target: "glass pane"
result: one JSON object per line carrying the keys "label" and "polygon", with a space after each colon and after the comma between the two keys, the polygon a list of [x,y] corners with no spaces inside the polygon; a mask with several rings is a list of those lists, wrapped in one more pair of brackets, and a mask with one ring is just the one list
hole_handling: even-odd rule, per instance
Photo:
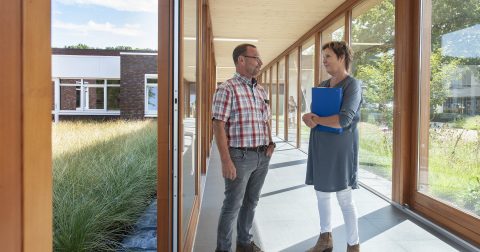
{"label": "glass pane", "polygon": [[[196,94],[197,80],[196,76],[197,72],[196,64],[197,40],[184,39],[183,66],[183,82],[182,86],[183,98],[182,96],[184,110],[182,111],[183,115],[179,115],[183,118],[183,130],[182,167],[181,173],[182,175],[182,194],[180,199],[182,204],[182,211],[181,215],[182,221],[182,244],[185,244],[185,238],[192,211],[193,204],[196,193],[197,155],[196,122],[197,124]],[[190,37],[197,38],[197,0],[184,0],[184,21],[183,25],[184,33],[184,37]]]}
{"label": "glass pane", "polygon": [[53,97],[52,102],[52,110],[55,110],[55,81],[52,80],[52,87],[51,85],[52,89],[52,99]]}
{"label": "glass pane", "polygon": [[81,84],[81,79],[60,79],[60,84]]}
{"label": "glass pane", "polygon": [[120,87],[107,87],[107,110],[118,110],[120,109],[119,105],[120,101],[119,99],[120,91]]}
{"label": "glass pane", "polygon": [[91,109],[104,109],[104,88],[102,87],[91,87],[89,88],[88,89],[88,108]]}
{"label": "glass pane", "polygon": [[297,138],[297,116],[298,98],[297,94],[298,80],[298,67],[299,69],[298,60],[298,50],[294,50],[289,56],[289,75],[288,92],[289,96],[287,105],[288,111],[288,140],[292,145],[296,146]]}
{"label": "glass pane", "polygon": [[[343,41],[344,39],[345,22],[345,18],[346,17],[342,16],[338,18],[331,25],[324,30],[322,31],[321,38],[322,39],[321,43],[322,45],[331,41]],[[325,80],[329,79],[331,77],[325,70],[322,64],[321,66],[321,77],[320,77],[322,81]]]}
{"label": "glass pane", "polygon": [[277,130],[277,86],[278,88],[277,79],[277,68],[275,63],[274,65],[271,69],[272,81],[271,91],[272,93],[271,95],[272,99],[271,103],[272,113],[272,136],[276,136],[278,131]]}
{"label": "glass pane", "polygon": [[105,80],[101,79],[83,79],[83,84],[86,85],[103,85],[105,84]]}
{"label": "glass pane", "polygon": [[[314,85],[314,73],[315,51],[315,39],[311,38],[302,46],[301,59],[301,102],[300,107],[301,111],[301,115],[305,114],[310,112],[311,96],[311,90]],[[308,150],[310,128],[303,123],[301,123],[301,144],[300,148],[307,153]]]}
{"label": "glass pane", "polygon": [[107,85],[114,84],[120,84],[120,80],[119,79],[115,80],[113,79],[109,79],[111,80],[107,80]]}
{"label": "glass pane", "polygon": [[351,72],[355,78],[362,80],[363,84],[363,100],[360,123],[358,124],[360,145],[359,152],[359,177],[362,182],[390,199],[392,192],[392,144],[393,134],[392,127],[393,123],[394,71],[394,1],[390,0],[379,1],[373,0],[363,2],[353,9],[351,46],[354,52],[354,57]]}
{"label": "glass pane", "polygon": [[428,76],[426,82],[422,84],[422,98],[420,102],[423,116],[420,127],[422,139],[420,151],[420,164],[417,188],[419,192],[423,193],[478,216],[480,215],[480,163],[479,159],[480,133],[480,22],[479,14],[480,1],[462,1],[432,0],[432,7],[431,46],[428,72],[424,72],[421,76]]}
{"label": "glass pane", "polygon": [[60,110],[75,110],[80,107],[80,94],[81,94],[80,90],[80,86],[60,86]]}
{"label": "glass pane", "polygon": [[147,109],[148,107],[148,112],[156,113],[157,111],[158,94],[158,90],[157,86],[147,86],[147,93],[148,97],[147,98],[148,104]]}
{"label": "glass pane", "polygon": [[158,80],[157,78],[147,78],[147,83],[152,84],[157,84]]}
{"label": "glass pane", "polygon": [[285,139],[284,125],[285,119],[285,65],[285,59],[283,58],[280,62],[278,66],[278,106],[277,110],[278,114],[278,131],[277,133],[279,138],[284,139]]}
{"label": "glass pane", "polygon": [[267,95],[267,99],[269,99],[269,103],[271,107],[272,102],[271,104],[270,98],[271,100],[270,95],[271,90],[270,75],[270,70],[266,70],[264,76],[265,76],[265,80],[264,84],[265,90],[266,91],[268,96]]}

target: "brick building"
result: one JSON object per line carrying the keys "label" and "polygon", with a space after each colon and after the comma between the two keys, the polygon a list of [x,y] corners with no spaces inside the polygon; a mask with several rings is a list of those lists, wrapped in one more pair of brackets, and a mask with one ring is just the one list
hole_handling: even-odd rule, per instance
{"label": "brick building", "polygon": [[88,49],[74,49],[52,48],[52,86],[53,92],[52,113],[56,121],[62,118],[106,118],[119,117],[127,119],[138,119],[157,116],[157,52],[133,51],[124,52],[116,50]]}

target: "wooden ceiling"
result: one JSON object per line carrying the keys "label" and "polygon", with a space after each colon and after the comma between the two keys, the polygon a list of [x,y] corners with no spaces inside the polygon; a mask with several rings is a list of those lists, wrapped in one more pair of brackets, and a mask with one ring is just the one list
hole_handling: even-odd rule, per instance
{"label": "wooden ceiling", "polygon": [[231,42],[219,41],[214,41],[217,67],[217,81],[223,81],[231,77],[235,70],[232,58],[232,51],[238,44],[245,43],[251,43],[256,45],[262,58],[264,65],[266,65],[284,51],[304,34],[344,2],[339,0],[303,0],[299,1],[285,0],[264,0],[252,1],[230,0],[209,0],[214,38],[247,39],[254,39],[259,41],[257,42],[235,41]]}

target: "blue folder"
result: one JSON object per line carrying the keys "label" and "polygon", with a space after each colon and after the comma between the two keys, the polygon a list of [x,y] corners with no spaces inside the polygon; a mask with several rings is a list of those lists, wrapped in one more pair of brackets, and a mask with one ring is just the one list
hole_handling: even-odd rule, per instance
{"label": "blue folder", "polygon": [[[334,115],[339,113],[341,107],[343,94],[342,88],[335,88],[317,87],[313,87],[312,90],[312,103],[311,107],[312,113],[322,117]],[[333,128],[321,125],[318,125],[314,128],[317,130],[335,133],[339,134],[344,130],[341,128]]]}

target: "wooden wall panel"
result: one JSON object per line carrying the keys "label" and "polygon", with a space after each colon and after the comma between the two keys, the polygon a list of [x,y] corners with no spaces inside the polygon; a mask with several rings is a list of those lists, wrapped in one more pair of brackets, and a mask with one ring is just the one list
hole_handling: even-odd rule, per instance
{"label": "wooden wall panel", "polygon": [[173,145],[173,136],[171,132],[173,124],[173,110],[171,96],[173,93],[173,29],[173,1],[165,0],[159,0],[158,7],[159,7],[158,16],[159,27],[158,36],[159,45],[158,56],[158,92],[162,94],[168,94],[166,99],[159,99],[158,104],[158,118],[163,120],[158,122],[158,165],[157,174],[158,178],[157,183],[157,251],[172,251],[172,213],[173,207],[172,200],[173,196],[172,191],[172,176],[173,158],[171,148]]}
{"label": "wooden wall panel", "polygon": [[417,101],[418,94],[417,89],[418,85],[419,47],[418,29],[419,19],[419,4],[414,1],[396,1],[395,12],[395,30],[394,89],[394,100],[393,151],[393,157],[392,200],[401,204],[411,204],[411,200],[414,176],[412,175],[416,166],[416,138],[414,133],[417,126],[417,117],[416,108],[418,108]]}
{"label": "wooden wall panel", "polygon": [[22,247],[22,231],[21,227],[22,221],[21,213],[22,209],[21,197],[22,175],[22,162],[21,143],[22,139],[21,130],[21,62],[21,40],[21,29],[22,25],[21,18],[21,3],[18,1],[7,1],[2,3],[2,8],[0,8],[0,37],[10,39],[2,39],[0,46],[0,54],[3,58],[0,62],[0,111],[1,115],[0,124],[0,201],[2,205],[0,208],[0,243],[5,251],[20,251]]}
{"label": "wooden wall panel", "polygon": [[23,154],[23,203],[24,251],[50,251],[52,247],[52,162],[51,126],[52,122],[51,115],[52,94],[51,89],[51,29],[50,0],[39,0],[37,1],[23,1],[22,66],[22,108]]}
{"label": "wooden wall panel", "polygon": [[0,241],[2,251],[52,251],[52,201],[51,140],[51,104],[52,96],[51,92],[50,13],[50,1],[40,0],[38,1],[11,1],[3,2],[0,11],[0,37],[4,38],[0,44],[0,51],[2,58],[0,65],[0,110],[2,117],[0,124],[0,200],[2,204],[0,211]]}

